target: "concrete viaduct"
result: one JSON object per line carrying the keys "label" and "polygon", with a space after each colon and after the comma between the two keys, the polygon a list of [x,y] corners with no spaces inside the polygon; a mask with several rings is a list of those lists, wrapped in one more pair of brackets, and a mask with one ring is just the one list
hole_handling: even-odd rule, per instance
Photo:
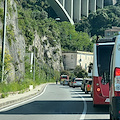
{"label": "concrete viaduct", "polygon": [[96,12],[97,9],[100,8],[102,9],[105,5],[114,5],[116,2],[116,0],[48,0],[49,3],[59,17],[60,17],[61,21],[68,21],[72,23],[70,24],[74,24],[75,22],[79,22],[79,21],[81,18],[81,16],[85,16],[88,17],[88,14],[91,12]]}

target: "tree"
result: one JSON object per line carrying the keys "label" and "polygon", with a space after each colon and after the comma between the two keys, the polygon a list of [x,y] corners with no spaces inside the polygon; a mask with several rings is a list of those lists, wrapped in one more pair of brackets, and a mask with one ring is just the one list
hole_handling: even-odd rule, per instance
{"label": "tree", "polygon": [[90,13],[90,16],[89,14],[88,18],[83,17],[80,22],[76,24],[76,30],[79,31],[91,33],[92,36],[97,35],[105,36],[104,35],[104,31],[109,28],[112,28],[112,26],[118,26],[119,28],[120,24],[120,21],[119,23],[120,19],[119,17],[120,15],[120,0],[118,0],[116,5],[114,6],[106,6],[106,7],[102,9],[98,9],[96,12]]}
{"label": "tree", "polygon": [[83,70],[81,66],[76,66],[76,68],[74,70],[74,75],[79,78],[83,78],[87,77],[87,73],[84,69]]}
{"label": "tree", "polygon": [[62,72],[61,70],[61,75],[66,75],[70,76],[70,73],[68,71],[64,70]]}

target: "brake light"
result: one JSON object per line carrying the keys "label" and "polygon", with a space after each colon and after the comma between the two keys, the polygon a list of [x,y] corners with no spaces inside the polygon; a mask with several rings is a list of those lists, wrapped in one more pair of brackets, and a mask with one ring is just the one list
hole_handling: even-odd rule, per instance
{"label": "brake light", "polygon": [[114,75],[114,84],[115,90],[114,88],[115,92],[114,90],[114,96],[120,96],[120,68],[115,68]]}
{"label": "brake light", "polygon": [[88,83],[87,87],[89,88],[90,86]]}
{"label": "brake light", "polygon": [[115,68],[114,74],[114,78],[116,76],[120,76],[120,68]]}
{"label": "brake light", "polygon": [[96,45],[99,46],[98,42]]}
{"label": "brake light", "polygon": [[114,96],[120,96],[120,92],[116,91],[114,92]]}
{"label": "brake light", "polygon": [[76,83],[75,81],[74,83]]}

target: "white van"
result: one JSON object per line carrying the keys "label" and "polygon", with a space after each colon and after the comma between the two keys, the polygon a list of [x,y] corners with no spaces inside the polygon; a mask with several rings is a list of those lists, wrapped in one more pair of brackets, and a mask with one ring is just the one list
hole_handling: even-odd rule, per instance
{"label": "white van", "polygon": [[120,120],[120,35],[118,35],[115,39],[115,44],[113,50],[111,59],[110,74],[110,86],[109,90],[110,104],[110,110],[109,108],[110,112],[110,120]]}

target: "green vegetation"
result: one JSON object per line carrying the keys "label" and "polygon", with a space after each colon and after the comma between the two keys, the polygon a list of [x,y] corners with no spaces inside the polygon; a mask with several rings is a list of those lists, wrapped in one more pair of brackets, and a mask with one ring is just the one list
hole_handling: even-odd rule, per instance
{"label": "green vegetation", "polygon": [[74,70],[74,75],[79,78],[84,78],[88,76],[87,72],[83,69],[82,68],[81,66],[76,66],[76,68]]}
{"label": "green vegetation", "polygon": [[69,72],[65,70],[63,70],[62,72],[61,70],[61,75],[66,75],[70,76],[70,72]]}
{"label": "green vegetation", "polygon": [[[34,30],[35,32],[36,30],[40,37],[45,36],[47,36],[50,44],[51,44],[51,47],[55,47],[57,42],[61,42],[62,49],[65,51],[74,51],[79,50],[88,51],[92,51],[92,47],[93,45],[91,41],[90,43],[90,39],[88,34],[83,32],[76,32],[75,27],[75,26],[67,22],[57,22],[53,19],[52,18],[48,18],[48,14],[46,11],[50,10],[50,6],[48,5],[46,0],[36,0],[32,1],[30,0],[26,1],[20,0],[22,1],[18,1],[21,3],[21,7],[18,3],[18,15],[19,27],[22,31],[25,37],[27,47],[28,45],[32,45],[34,38]],[[56,40],[56,42],[55,42],[52,40]]]}
{"label": "green vegetation", "polygon": [[3,12],[3,8],[0,8],[0,18],[3,23],[3,17],[4,19]]}
{"label": "green vegetation", "polygon": [[12,6],[10,4],[10,0],[8,0],[7,5],[7,9],[10,15],[11,17],[12,15]]}
{"label": "green vegetation", "polygon": [[120,27],[120,16],[119,18],[120,14],[120,1],[118,1],[118,3],[114,6],[108,6],[103,9],[99,9],[95,12],[97,13],[91,13],[88,18],[84,17],[82,19],[77,25],[76,23],[76,29],[77,31],[81,31],[89,33],[91,36],[98,35],[104,36],[104,31],[109,28],[112,28],[112,26],[116,26]]}
{"label": "green vegetation", "polygon": [[[0,93],[2,93],[1,96],[1,98],[7,97],[10,91],[11,92],[13,93],[16,92],[22,93],[28,90],[29,89],[29,85],[33,85],[35,87],[37,85],[39,85],[43,83],[50,82],[55,82],[57,78],[58,80],[60,75],[58,71],[54,70],[47,65],[48,64],[42,64],[44,63],[38,64],[36,61],[35,66],[35,78],[33,81],[33,72],[30,72],[30,68],[31,68],[29,61],[28,63],[28,59],[26,56],[25,69],[25,78],[20,80],[21,81],[14,81],[9,83],[9,84],[5,82],[0,83]],[[8,57],[6,57],[6,60],[8,60]],[[33,70],[33,67],[32,68]]]}
{"label": "green vegetation", "polygon": [[[4,80],[10,71],[11,69],[12,56],[11,58],[11,56],[8,51],[9,50],[5,50],[5,54],[4,63]],[[1,71],[2,66],[2,62],[0,61],[0,75],[1,75],[2,69]],[[1,54],[2,50],[0,48],[0,59],[1,61]],[[1,80],[1,76],[0,76],[0,80]]]}
{"label": "green vegetation", "polygon": [[11,24],[5,28],[7,28],[6,32],[7,31],[6,33],[8,42],[9,42],[9,45],[11,45],[12,39],[15,43],[15,37],[13,27]]}
{"label": "green vegetation", "polygon": [[81,51],[92,51],[92,48],[93,44],[90,40],[90,38],[88,34],[84,32],[78,32],[75,30],[75,26],[70,24],[71,23],[65,22],[61,22],[60,24],[59,22],[60,35],[61,45],[63,50],[66,51],[78,51],[76,50]]}
{"label": "green vegetation", "polygon": [[[47,2],[47,0],[26,0],[28,1],[22,0],[15,0],[17,4],[18,18],[16,18],[18,21],[18,26],[21,31],[20,34],[24,35],[26,46],[26,52],[32,52],[28,50],[29,45],[33,45],[33,41],[35,38],[36,31],[40,38],[44,36],[46,36],[48,39],[42,43],[42,41],[40,41],[42,45],[46,44],[49,42],[50,43],[50,47],[55,47],[60,41],[62,48],[62,50],[67,51],[75,51],[79,50],[84,51],[92,51],[92,48],[93,42],[90,41],[90,38],[87,32],[87,31],[82,32],[82,31],[78,32],[75,30],[75,26],[67,22],[58,22],[51,18],[48,17],[53,15],[53,12],[52,15],[48,15],[48,14],[51,9]],[[12,81],[12,82],[7,83],[9,82],[7,80],[2,83],[0,83],[0,93],[2,93],[1,97],[3,98],[9,94],[9,92],[13,92],[20,91],[20,93],[26,91],[31,83],[34,87],[37,85],[47,82],[55,82],[57,78],[58,80],[60,75],[60,73],[59,72],[54,70],[51,66],[42,62],[38,62],[36,58],[35,62],[35,77],[33,76],[33,72],[30,72],[31,65],[28,61],[28,58],[25,58],[25,72],[24,77],[17,81],[17,79]],[[15,38],[13,26],[11,24],[7,26],[7,36],[9,44],[11,45],[12,41],[12,39],[15,43]],[[12,63],[12,59],[10,55],[6,53],[5,62],[5,77],[6,77],[10,70],[10,64]],[[8,2],[8,12],[10,16],[11,19],[12,17],[12,13],[16,11],[14,6],[10,6],[10,0]],[[3,10],[4,9],[0,8],[0,17],[3,22]],[[15,71],[17,71],[17,69],[18,63],[16,62],[14,66],[15,67]],[[58,49],[57,49],[53,51],[53,54],[55,54],[60,50]],[[36,53],[36,57],[37,57],[37,48],[35,48]],[[84,71],[82,71],[82,75],[84,78]],[[0,30],[1,35],[2,34],[2,30]],[[49,58],[45,58],[46,61]],[[32,71],[34,67],[34,66],[32,66]],[[2,63],[0,63],[1,67]],[[75,75],[77,76],[76,72]],[[19,57],[19,52],[18,55]],[[62,57],[61,60],[62,62]],[[32,78],[34,77],[35,79]]]}

